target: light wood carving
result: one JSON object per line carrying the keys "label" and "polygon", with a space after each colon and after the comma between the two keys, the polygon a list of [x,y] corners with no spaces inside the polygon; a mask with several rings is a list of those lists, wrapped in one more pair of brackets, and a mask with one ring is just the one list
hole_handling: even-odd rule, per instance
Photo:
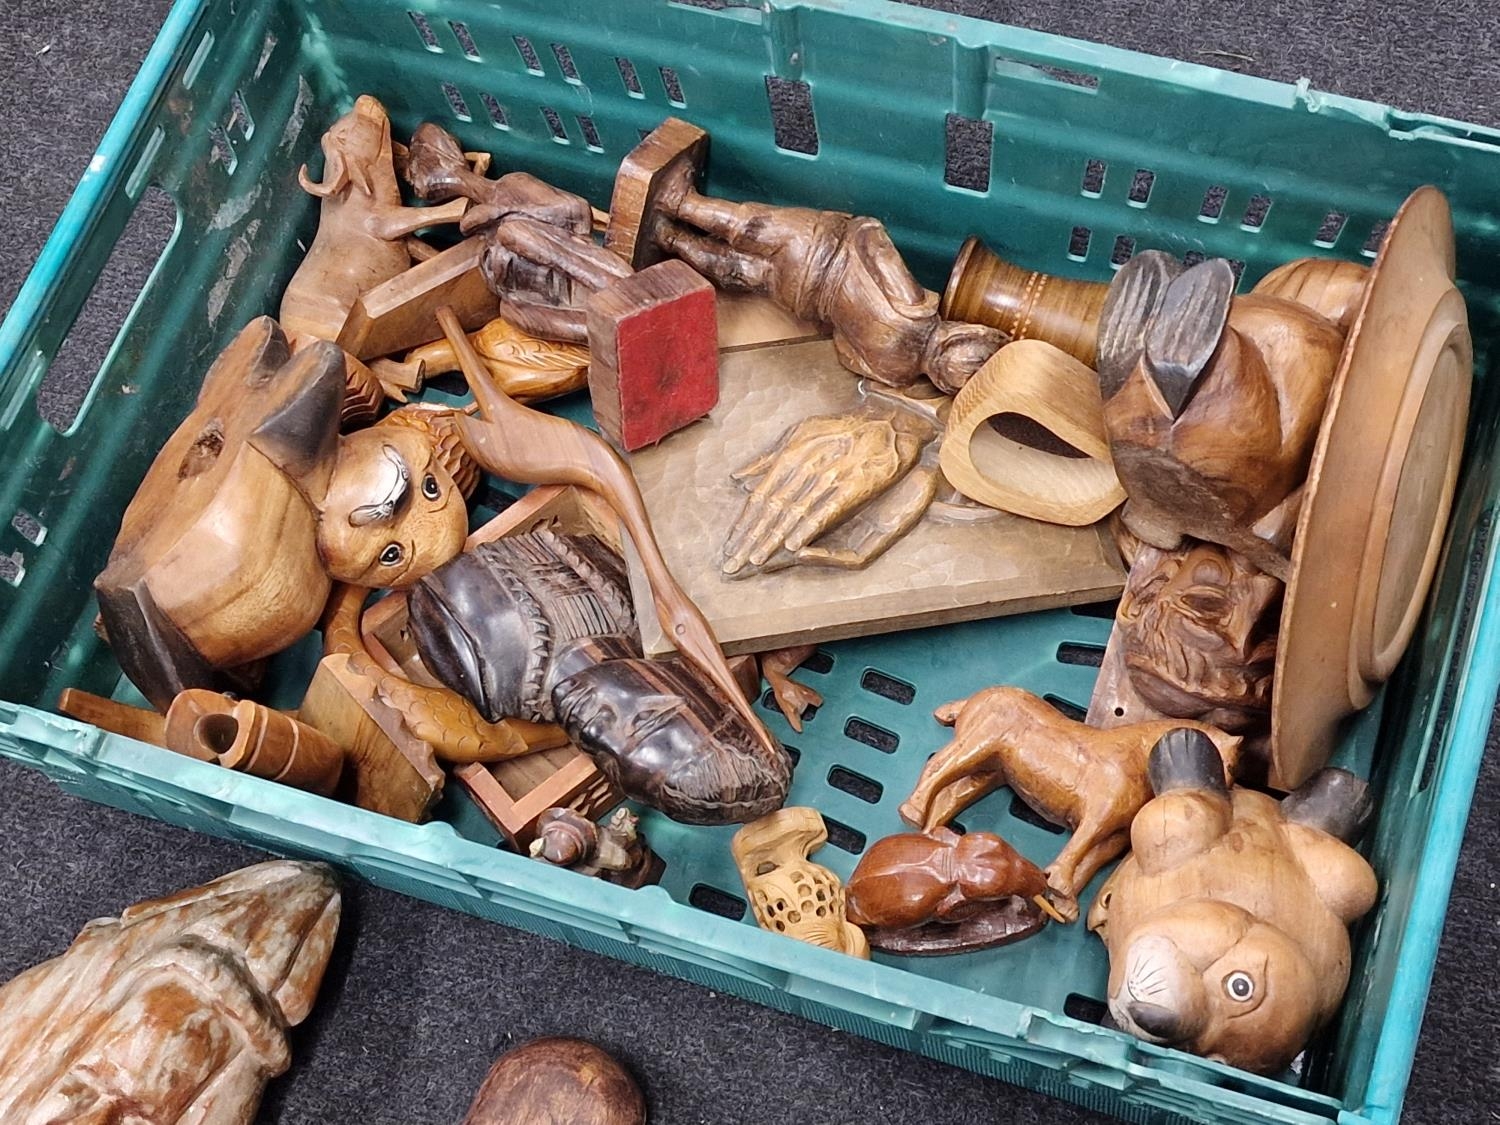
{"label": "light wood carving", "polygon": [[1128,856],[1104,884],[1089,913],[1088,924],[1104,941],[1110,954],[1109,1009],[1119,1027],[1150,1042],[1182,1049],[1261,1074],[1280,1073],[1336,1011],[1347,985],[1351,958],[1348,926],[1374,906],[1379,888],[1371,865],[1346,842],[1356,839],[1372,807],[1364,782],[1341,770],[1325,770],[1280,803],[1256,790],[1226,789],[1214,747],[1199,732],[1182,730],[1167,735],[1150,755],[1150,777],[1155,796],[1134,819]]}
{"label": "light wood carving", "polygon": [[662,253],[680,258],[723,289],[767,295],[795,317],[830,328],[841,363],[852,372],[901,387],[925,375],[946,392],[954,393],[1006,339],[994,329],[940,318],[937,295],[917,284],[880,222],[837,212],[724,201],[699,194],[695,186],[707,156],[708,134],[679,118],[669,118],[624,159],[617,177],[605,245],[640,269]]}
{"label": "light wood carving", "polygon": [[1388,232],[1360,299],[1315,450],[1298,520],[1277,659],[1272,721],[1273,785],[1291,789],[1329,760],[1340,719],[1367,705],[1410,645],[1446,536],[1463,448],[1473,377],[1473,351],[1464,299],[1454,284],[1455,255],[1450,207],[1438,189],[1424,186],[1404,203]]}
{"label": "light wood carving", "polygon": [[[963,494],[982,503],[1023,516],[1071,526],[1087,525],[1104,517],[1126,499],[1111,458],[1097,374],[1069,354],[1044,341],[1020,339],[998,351],[957,394],[942,443],[940,462],[945,477]],[[1038,425],[1071,448],[1071,455],[1041,449],[997,432],[988,422],[1004,415],[1016,415]]]}
{"label": "light wood carving", "polygon": [[344,767],[344,750],[327,735],[280,712],[249,700],[235,701],[219,693],[193,688],[177,696],[165,718],[162,743],[168,750],[325,796],[334,794]]}
{"label": "light wood carving", "polygon": [[913,791],[899,809],[902,820],[923,831],[945,826],[971,803],[1006,785],[1041,817],[1073,830],[1068,843],[1045,871],[1051,903],[1066,922],[1078,918],[1078,895],[1100,869],[1128,849],[1131,821],[1150,797],[1146,761],[1153,746],[1170,730],[1188,728],[1201,731],[1219,751],[1227,778],[1236,765],[1241,740],[1206,725],[1180,719],[1101,731],[1065,717],[1043,699],[1016,687],[996,686],[938,708],[934,717],[954,729],[954,739],[927,762]]}
{"label": "light wood carving", "polygon": [[472,236],[385,281],[362,291],[351,307],[335,339],[350,354],[365,359],[388,355],[424,344],[430,339],[433,311],[441,305],[453,308],[466,328],[477,329],[496,316],[499,305],[480,271],[486,244],[481,236]]}
{"label": "light wood carving", "polygon": [[165,717],[159,712],[122,703],[74,688],[67,688],[60,694],[57,709],[63,714],[111,733],[165,748]]}
{"label": "light wood carving", "polygon": [[[499,386],[510,396],[520,402],[537,402],[586,387],[589,362],[588,348],[582,345],[544,340],[526,333],[501,317],[496,317],[469,335],[470,342]],[[420,364],[425,378],[459,370],[459,363],[453,350],[445,339],[426,344],[407,353],[406,365]]]}
{"label": "light wood carving", "polygon": [[163,711],[181,690],[214,686],[219,674],[281,651],[313,628],[334,578],[376,588],[411,583],[458,551],[468,521],[464,501],[430,440],[415,428],[379,426],[340,438],[338,431],[344,393],[343,354],[334,344],[318,340],[292,354],[277,322],[265,316],[252,321],[215,361],[191,412],[157,455],[125,514],[106,569],[95,581],[103,622],[121,667],[154,705]]}
{"label": "light wood carving", "polygon": [[809,855],[827,841],[827,831],[820,813],[809,807],[782,808],[739,829],[731,840],[731,849],[759,926],[814,945],[868,960],[869,946],[863,932],[845,917],[845,893],[836,875],[809,860]]}
{"label": "light wood carving", "polygon": [[202,886],[129,907],[117,918],[99,918],[87,924],[64,954],[20,974],[0,989],[0,1119],[9,1122],[150,1122],[154,1125],[237,1125],[254,1120],[264,1085],[291,1065],[287,1028],[302,1023],[312,1008],[335,939],[342,903],[331,872],[323,865],[278,861],[246,868]]}

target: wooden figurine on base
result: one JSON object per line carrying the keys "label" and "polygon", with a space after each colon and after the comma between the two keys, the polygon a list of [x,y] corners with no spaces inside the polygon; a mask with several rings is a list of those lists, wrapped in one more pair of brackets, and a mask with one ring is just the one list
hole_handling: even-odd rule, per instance
{"label": "wooden figurine on base", "polygon": [[638,817],[627,808],[618,808],[603,824],[597,824],[570,808],[550,808],[539,817],[536,837],[527,849],[531,857],[587,875],[596,876],[614,884],[635,888],[659,881],[665,865],[640,834]]}
{"label": "wooden figurine on base", "polygon": [[1089,913],[1088,926],[1104,940],[1110,954],[1109,1009],[1119,1027],[1151,1043],[1174,1047],[1261,1074],[1275,1074],[1286,1068],[1338,1008],[1348,982],[1351,956],[1348,926],[1374,906],[1379,888],[1370,864],[1351,847],[1372,808],[1365,783],[1343,770],[1326,769],[1281,802],[1253,790],[1225,787],[1218,751],[1201,732],[1183,729],[1164,736],[1150,754],[1150,781],[1155,796],[1136,817],[1131,832],[1131,853],[1105,883]]}
{"label": "wooden figurine on base", "polygon": [[1006,339],[1002,334],[986,327],[941,319],[936,295],[917,284],[879,221],[835,212],[724,201],[701,195],[695,187],[707,155],[708,134],[679,118],[669,118],[624,159],[617,177],[605,244],[639,269],[667,254],[679,258],[725,290],[765,294],[794,316],[830,328],[840,361],[851,371],[889,385],[906,386],[924,374],[945,391],[953,394]]}
{"label": "wooden figurine on base", "polygon": [[249,867],[194,889],[129,907],[118,917],[89,922],[64,955],[24,972],[0,989],[0,1118],[8,1122],[148,1122],[159,1125],[242,1123],[254,1119],[265,1083],[291,1064],[286,1028],[301,1023],[310,1012],[331,952],[340,917],[340,897],[330,870],[320,865],[277,860]]}
{"label": "wooden figurine on base", "polygon": [[997,835],[974,831],[961,836],[944,826],[924,832],[892,835],[874,843],[862,857],[846,887],[848,920],[863,928],[873,949],[898,955],[927,956],[974,951],[1010,943],[1040,931],[1051,909],[1043,897],[1047,889],[1045,874]]}
{"label": "wooden figurine on base", "polygon": [[644,1098],[634,1080],[617,1060],[594,1044],[578,1039],[548,1038],[535,1040],[507,1052],[491,1067],[464,1120],[462,1125],[645,1125],[647,1119]]}
{"label": "wooden figurine on base", "polygon": [[1220,769],[1228,779],[1237,763],[1241,740],[1202,724],[1166,720],[1101,731],[1065,717],[1043,699],[1016,687],[996,686],[941,707],[934,713],[939,722],[954,727],[954,740],[928,761],[914,790],[898,810],[903,820],[925,832],[946,825],[971,803],[1006,785],[1041,817],[1073,830],[1069,842],[1045,871],[1050,900],[1063,920],[1071,922],[1078,917],[1078,895],[1097,872],[1128,849],[1131,822],[1150,797],[1146,762],[1153,746],[1171,729],[1190,728],[1200,732],[1221,756]]}
{"label": "wooden figurine on base", "polygon": [[488,242],[482,269],[506,319],[535,337],[590,345],[590,394],[601,430],[627,450],[643,448],[706,414],[717,402],[718,331],[714,287],[680,262],[639,272],[591,239],[593,211],[586,201],[521,172],[490,181],[470,171],[456,139],[430,122],[414,134],[408,170],[417,192],[425,198],[469,197],[476,204],[464,221],[465,232],[485,230]]}
{"label": "wooden figurine on base", "polygon": [[371,588],[408,585],[458,552],[468,523],[466,504],[428,437],[410,426],[378,426],[341,439],[338,431],[345,390],[343,354],[334,344],[319,340],[292,354],[283,330],[267,316],[252,321],[216,360],[190,413],[158,454],[126,512],[106,569],[95,581],[103,623],[122,669],[155,706],[164,711],[179,692],[191,687],[214,687],[217,675],[278,652],[313,629],[335,579]]}
{"label": "wooden figurine on base", "polygon": [[783,808],[741,828],[731,840],[731,849],[759,926],[825,948],[868,960],[870,948],[861,929],[845,918],[845,892],[835,874],[807,858],[827,841],[827,831],[820,813],[810,807]]}

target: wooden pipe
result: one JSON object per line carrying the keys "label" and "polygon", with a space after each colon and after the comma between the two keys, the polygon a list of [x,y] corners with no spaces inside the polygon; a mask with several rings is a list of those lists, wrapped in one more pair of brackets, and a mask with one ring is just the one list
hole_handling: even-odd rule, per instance
{"label": "wooden pipe", "polygon": [[249,700],[235,702],[218,693],[201,689],[191,689],[178,694],[167,714],[163,742],[168,749],[205,761],[217,761],[221,766],[324,795],[331,795],[340,778],[345,753],[330,737],[282,713]]}
{"label": "wooden pipe", "polygon": [[1039,339],[1056,346],[1092,368],[1096,365],[1098,324],[1109,286],[1105,283],[1067,279],[1013,265],[992,252],[975,236],[966,239],[952,267],[940,308],[941,318],[980,324],[998,329],[1014,339]]}
{"label": "wooden pipe", "polygon": [[497,384],[475,350],[452,310],[443,306],[436,314],[483,415],[483,420],[465,416],[457,420],[466,446],[485,469],[522,484],[570,484],[593,491],[604,497],[627,530],[645,569],[662,630],[744,719],[768,749],[781,751],[742,693],[707,620],[671,574],[658,546],[636,481],[619,455],[598,435],[573,422],[526,407],[509,397]]}

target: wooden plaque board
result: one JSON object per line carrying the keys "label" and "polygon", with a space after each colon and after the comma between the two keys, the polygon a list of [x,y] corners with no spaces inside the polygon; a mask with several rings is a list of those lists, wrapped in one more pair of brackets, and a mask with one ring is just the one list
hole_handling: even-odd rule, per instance
{"label": "wooden plaque board", "polygon": [[[802,567],[732,580],[720,575],[719,553],[746,497],[729,473],[774,445],[784,430],[807,416],[850,410],[861,401],[861,382],[838,363],[831,341],[817,340],[722,354],[720,368],[721,402],[708,417],[629,458],[663,551],[672,571],[709,620],[727,653],[735,654],[1109,599],[1120,594],[1125,573],[1105,524],[1069,528],[1005,514],[977,522],[946,522],[930,514],[877,561],[858,571]],[[654,656],[672,652],[656,621],[643,571],[627,543],[633,593],[646,653]]]}

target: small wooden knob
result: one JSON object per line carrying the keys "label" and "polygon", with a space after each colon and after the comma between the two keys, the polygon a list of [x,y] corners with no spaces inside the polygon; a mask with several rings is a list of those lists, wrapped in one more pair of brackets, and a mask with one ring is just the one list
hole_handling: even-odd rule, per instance
{"label": "small wooden knob", "polygon": [[638,1086],[620,1063],[596,1045],[570,1038],[543,1038],[506,1052],[490,1069],[462,1125],[644,1125],[647,1117],[644,1099]]}
{"label": "small wooden knob", "polygon": [[1016,266],[999,257],[975,237],[967,239],[953,265],[941,305],[942,318],[986,325],[1003,331],[1014,340],[1033,339],[1050,343],[1092,368],[1096,361],[1099,318],[1108,292],[1107,284],[1067,279]]}
{"label": "small wooden knob", "polygon": [[[1056,524],[1081,527],[1101,519],[1126,498],[1113,466],[1103,416],[1103,405],[1096,373],[1053,345],[1037,340],[1019,340],[999,350],[957,395],[940,452],[940,465],[949,482],[965,496],[1001,510]],[[1045,429],[1082,455],[1075,457],[1048,452],[1001,435],[985,422],[1000,415],[1017,415]]]}

